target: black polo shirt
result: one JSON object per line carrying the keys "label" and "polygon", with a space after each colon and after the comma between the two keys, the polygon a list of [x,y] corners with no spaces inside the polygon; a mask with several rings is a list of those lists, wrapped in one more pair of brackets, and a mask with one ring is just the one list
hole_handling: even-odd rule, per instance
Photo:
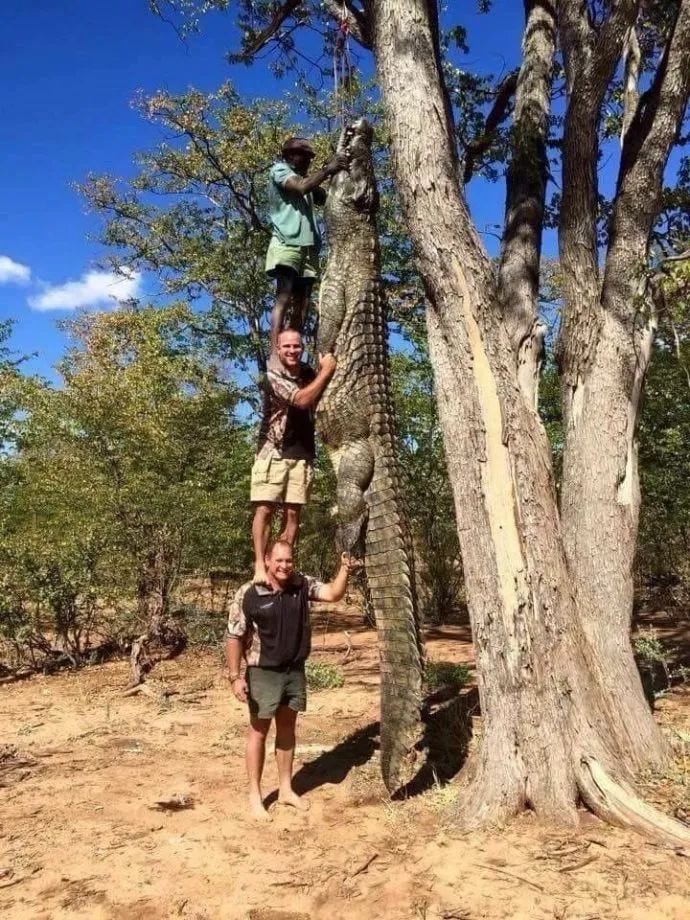
{"label": "black polo shirt", "polygon": [[[306,578],[294,578],[279,592],[263,584],[252,585],[244,594],[243,605],[247,626],[254,634],[252,645],[258,653],[256,664],[262,667],[278,667],[298,664],[305,661],[311,651],[311,632],[309,612],[309,584]],[[255,648],[258,639],[258,649]]]}

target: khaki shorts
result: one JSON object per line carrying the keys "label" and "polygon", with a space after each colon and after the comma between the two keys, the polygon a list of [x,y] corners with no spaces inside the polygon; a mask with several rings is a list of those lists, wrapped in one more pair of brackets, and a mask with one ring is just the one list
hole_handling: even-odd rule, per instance
{"label": "khaki shorts", "polygon": [[272,237],[267,252],[265,269],[267,274],[274,276],[276,267],[281,266],[293,269],[299,278],[306,279],[315,279],[318,274],[318,257],[314,246],[295,246],[282,243],[277,237]]}
{"label": "khaki shorts", "polygon": [[250,498],[252,502],[264,502],[273,504],[284,503],[304,505],[307,501],[313,477],[313,466],[311,462],[301,459],[284,459],[269,457],[267,458],[256,458],[252,468]]}

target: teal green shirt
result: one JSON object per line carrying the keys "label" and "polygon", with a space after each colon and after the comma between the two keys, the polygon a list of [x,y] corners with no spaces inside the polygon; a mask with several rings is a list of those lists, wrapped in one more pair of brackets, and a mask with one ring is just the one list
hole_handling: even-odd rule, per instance
{"label": "teal green shirt", "polygon": [[303,247],[314,246],[318,248],[320,244],[320,238],[313,214],[313,196],[311,192],[305,195],[285,189],[284,184],[291,177],[299,177],[285,161],[279,161],[269,170],[268,197],[269,214],[273,235],[283,244]]}

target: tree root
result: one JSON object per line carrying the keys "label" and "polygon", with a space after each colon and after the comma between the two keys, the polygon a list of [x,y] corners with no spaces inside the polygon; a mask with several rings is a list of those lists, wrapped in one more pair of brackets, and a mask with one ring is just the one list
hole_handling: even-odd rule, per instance
{"label": "tree root", "polygon": [[578,780],[579,791],[583,801],[593,813],[609,823],[632,829],[648,839],[678,849],[682,849],[685,855],[690,855],[690,829],[643,801],[630,787],[614,781],[595,757],[582,756]]}

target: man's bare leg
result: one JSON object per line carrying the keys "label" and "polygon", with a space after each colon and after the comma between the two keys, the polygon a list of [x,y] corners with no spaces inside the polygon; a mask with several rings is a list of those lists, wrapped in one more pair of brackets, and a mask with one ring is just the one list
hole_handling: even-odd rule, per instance
{"label": "man's bare leg", "polygon": [[307,317],[313,283],[310,279],[298,279],[293,286],[289,319],[289,327],[302,333],[304,329]]}
{"label": "man's bare leg", "polygon": [[290,311],[290,306],[293,296],[297,276],[294,270],[285,266],[277,266],[275,271],[276,281],[276,300],[272,311],[270,325],[270,335],[271,351],[275,352],[277,348],[278,337],[285,326],[285,321]]}
{"label": "man's bare leg", "polygon": [[269,539],[270,527],[274,508],[274,504],[259,502],[255,507],[252,529],[252,537],[254,553],[254,582],[265,582],[267,577],[264,560]]}
{"label": "man's bare leg", "polygon": [[247,739],[246,756],[246,761],[249,784],[249,805],[252,816],[258,820],[267,821],[271,819],[263,804],[263,800],[261,792],[261,780],[265,759],[265,751],[266,737],[271,724],[271,719],[261,719],[251,714]]}
{"label": "man's bare leg", "polygon": [[301,510],[302,505],[294,504],[289,504],[285,503],[283,507],[282,530],[279,539],[288,542],[291,546],[295,547],[298,539]]}
{"label": "man's bare leg", "polygon": [[296,741],[295,732],[297,713],[288,706],[280,706],[276,712],[275,720],[276,725],[275,753],[279,779],[279,790],[278,801],[283,804],[289,805],[300,810],[307,810],[309,805],[295,793],[292,787],[292,777],[294,754]]}

